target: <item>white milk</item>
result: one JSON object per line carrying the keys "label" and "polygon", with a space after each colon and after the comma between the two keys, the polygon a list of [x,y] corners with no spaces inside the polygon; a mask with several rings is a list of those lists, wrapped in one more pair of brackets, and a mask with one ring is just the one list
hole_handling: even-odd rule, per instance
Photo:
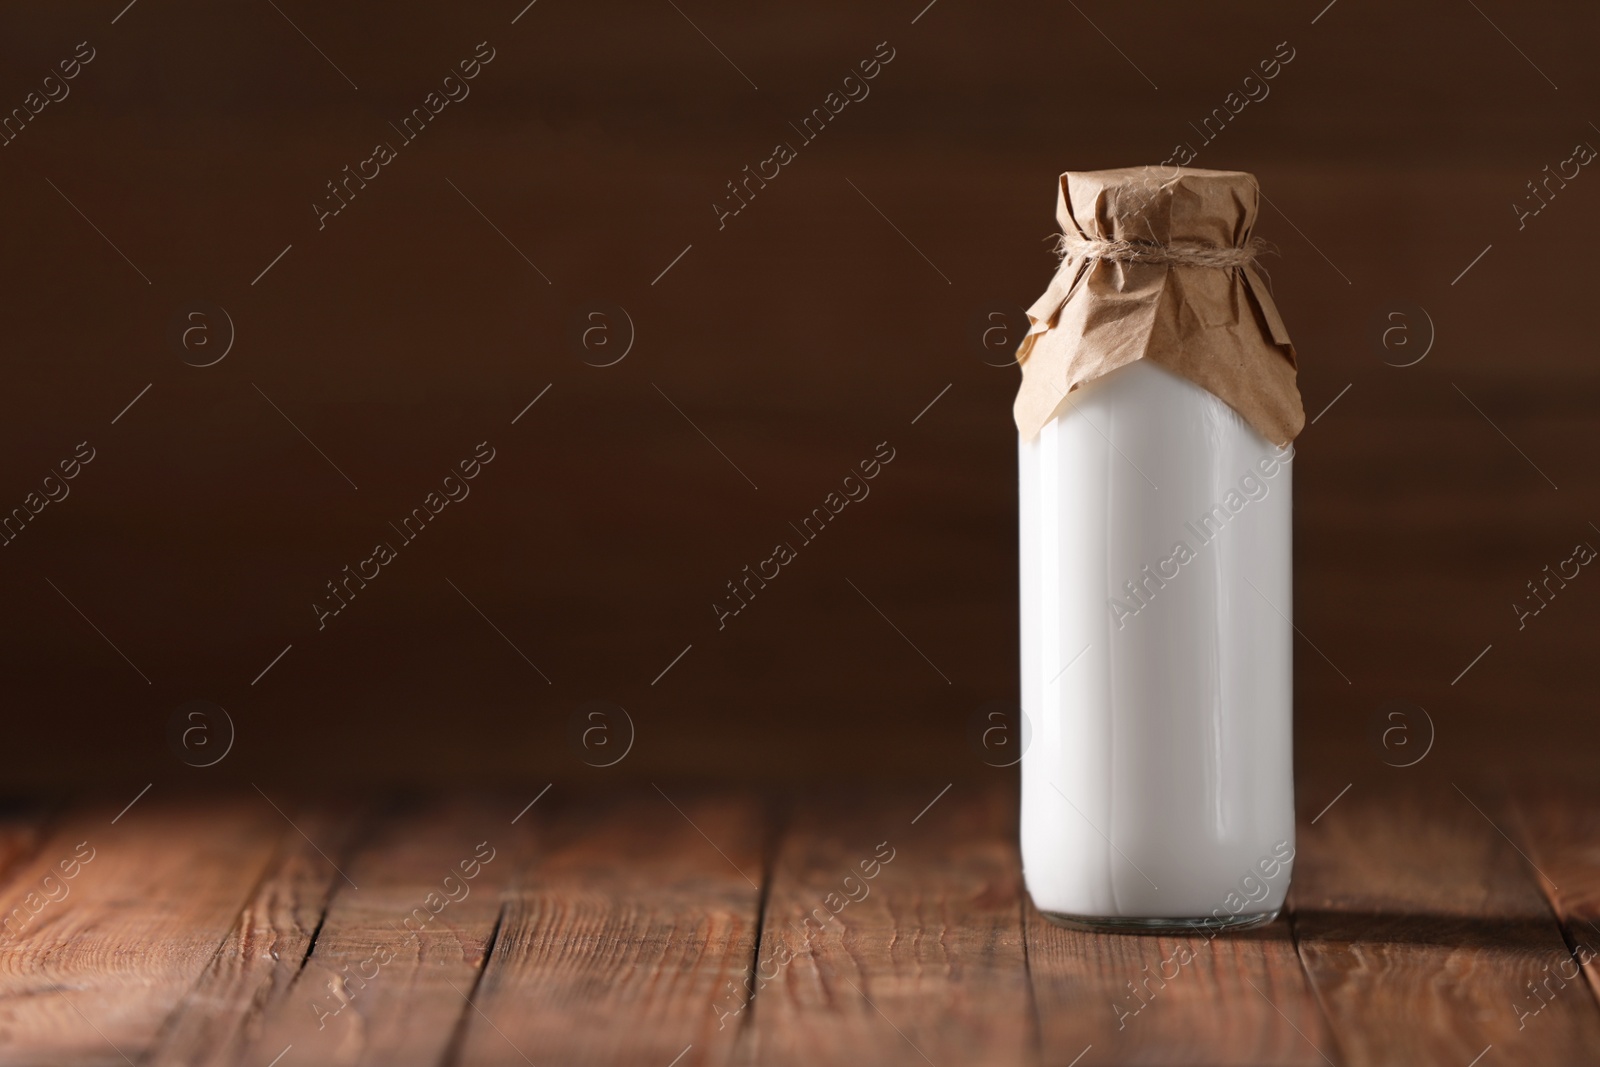
{"label": "white milk", "polygon": [[1279,451],[1217,397],[1149,360],[1138,360],[1072,392],[1073,406],[1020,445],[1021,701],[1032,735],[1022,761],[1021,844],[1026,883],[1038,908],[1055,920],[1102,926],[1159,926],[1185,920],[1246,924],[1270,920],[1284,902],[1293,852],[1291,498],[1291,450]]}

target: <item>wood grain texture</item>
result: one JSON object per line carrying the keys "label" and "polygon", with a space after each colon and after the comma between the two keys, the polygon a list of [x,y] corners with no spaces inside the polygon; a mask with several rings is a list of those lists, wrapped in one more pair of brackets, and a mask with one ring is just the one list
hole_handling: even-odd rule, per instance
{"label": "wood grain texture", "polygon": [[1300,833],[1289,919],[1253,932],[1182,937],[1084,934],[1050,925],[1027,903],[1018,863],[1012,788],[841,789],[770,800],[750,791],[669,786],[667,791],[554,792],[513,825],[522,802],[414,799],[369,808],[246,795],[231,801],[140,803],[113,826],[106,804],[0,814],[0,842],[13,858],[0,901],[0,1064],[335,1064],[633,1064],[655,1066],[854,1063],[960,1065],[1233,1064],[1600,1063],[1600,1009],[1593,994],[1600,808],[1589,786],[1513,791],[1366,777]]}
{"label": "wood grain texture", "polygon": [[239,1062],[260,1041],[263,1018],[282,1004],[299,977],[331,899],[344,882],[334,864],[349,865],[350,850],[361,823],[361,810],[350,805],[294,804],[285,799],[288,823],[269,867],[243,907],[237,921],[184,1001],[167,1021],[149,1061],[154,1065],[203,1065]]}
{"label": "wood grain texture", "polygon": [[740,1062],[759,1064],[865,1063],[882,1064],[1015,1064],[1032,1062],[1034,1038],[1022,928],[1014,796],[1011,791],[956,786],[920,814],[940,790],[935,785],[923,792],[864,798],[860,793],[811,794],[796,801],[772,873],[752,1001],[743,1010]]}
{"label": "wood grain texture", "polygon": [[[87,418],[107,423],[151,380],[107,463],[9,550],[0,590],[41,622],[11,629],[12,691],[48,713],[17,717],[0,757],[11,780],[59,781],[169,757],[146,722],[169,713],[166,695],[109,700],[139,678],[34,571],[48,574],[113,641],[145,624],[165,637],[124,647],[152,679],[213,663],[212,686],[247,684],[291,640],[296,649],[250,690],[262,709],[223,770],[297,762],[327,780],[405,775],[432,782],[569,770],[564,681],[612,679],[650,737],[616,771],[805,779],[818,773],[976,776],[961,731],[972,708],[1015,691],[1016,447],[1009,411],[1017,373],[969,337],[988,312],[1028,305],[1049,277],[1057,173],[1161,158],[1273,43],[1292,37],[1302,56],[1200,161],[1257,172],[1267,196],[1258,233],[1278,246],[1273,285],[1301,358],[1307,416],[1296,492],[1296,624],[1357,684],[1446,687],[1490,641],[1496,647],[1454,691],[1461,730],[1531,762],[1589,760],[1598,734],[1580,642],[1600,618],[1600,600],[1579,583],[1537,619],[1516,663],[1511,598],[1583,536],[1599,483],[1600,404],[1583,272],[1526,271],[1600,225],[1600,199],[1576,187],[1523,232],[1507,205],[1574,137],[1595,135],[1575,106],[1600,8],[1539,0],[1527,37],[1479,3],[1563,89],[1551,90],[1470,4],[1336,5],[1323,17],[1254,2],[1164,9],[1161,32],[1145,32],[1138,5],[1090,16],[1163,86],[1130,93],[1136,74],[1110,45],[1074,57],[1075,85],[1061,83],[1055,42],[1095,34],[1069,4],[1032,4],[891,8],[679,6],[763,87],[754,94],[669,4],[637,4],[637,21],[605,7],[537,5],[512,29],[503,4],[460,4],[376,26],[361,8],[295,21],[363,87],[357,94],[266,4],[237,11],[185,1],[130,9],[113,56],[9,149],[0,187],[15,205],[8,339],[18,351],[62,350],[73,358],[13,361],[3,379],[17,402],[0,462],[13,507]],[[339,618],[326,651],[306,599],[420,499],[434,476],[485,436],[503,451],[483,482]],[[463,41],[508,34],[488,77],[323,232],[308,204],[432,83]],[[710,209],[873,43],[888,38],[902,51],[874,89],[725,229]],[[902,458],[724,632],[709,605],[886,437]],[[192,288],[227,307],[256,351],[276,353],[268,379],[233,355],[204,375],[178,361],[165,330]],[[13,108],[79,23],[70,5],[10,10]],[[1345,681],[1302,644],[1299,736],[1366,751],[1338,699]],[[627,306],[641,346],[603,374],[569,340],[583,303],[603,295]],[[1414,368],[1389,367],[1372,322],[1404,294],[1426,306],[1441,343]],[[883,648],[848,574],[955,684]],[[560,662],[556,688],[526,691],[530,668],[444,580],[446,574],[535,663]],[[45,174],[158,285],[177,286],[164,304],[48,183]],[[1524,730],[1503,731],[1503,707],[1530,676],[1551,699],[1523,703]],[[1067,104],[1097,118],[1070,140],[1036,135]],[[133,336],[170,355],[136,382],[122,352]],[[362,487],[358,495],[251,386],[253,382]],[[102,603],[59,578],[89,559]],[[753,491],[651,383],[762,487]],[[445,715],[456,728],[453,744],[416,743]],[[194,63],[172,68],[169,42],[183,34]],[[387,706],[391,730],[351,708]],[[548,287],[484,217],[553,279]],[[654,688],[655,677],[691,641],[695,649]],[[1384,60],[1367,83],[1349,69]]]}
{"label": "wood grain texture", "polygon": [[50,832],[33,857],[14,871],[0,905],[8,917],[42,899],[46,903],[25,923],[17,923],[0,944],[0,1063],[71,1065],[121,1064],[142,1058],[150,1049],[163,1022],[194,985],[234,925],[240,909],[263,872],[285,827],[269,806],[247,797],[225,803],[162,800],[146,797],[112,824],[118,806],[87,805],[65,816]]}
{"label": "wood grain texture", "polygon": [[1541,786],[1514,792],[1506,804],[1511,832],[1521,843],[1560,920],[1572,958],[1553,967],[1549,986],[1539,991],[1542,998],[1567,988],[1579,963],[1590,991],[1600,1002],[1600,797],[1590,784],[1561,790]]}
{"label": "wood grain texture", "polygon": [[1489,1049],[1498,1062],[1582,1064],[1600,1061],[1600,1011],[1584,989],[1575,985],[1550,998],[1536,999],[1528,988],[1571,955],[1528,863],[1491,815],[1489,799],[1441,782],[1384,791],[1355,789],[1313,826],[1302,826],[1291,904],[1300,953],[1349,1064],[1469,1063]]}
{"label": "wood grain texture", "polygon": [[493,942],[505,888],[512,880],[527,840],[523,827],[509,825],[515,810],[475,801],[404,802],[388,808],[338,875],[306,960],[281,995],[264,1005],[234,1063],[267,1063],[291,1045],[297,1062],[434,1066],[446,1060],[483,960]]}
{"label": "wood grain texture", "polygon": [[738,1028],[720,1025],[715,1009],[748,974],[754,952],[762,877],[763,805],[751,794],[710,795],[669,786],[655,790],[569,802],[554,795],[536,808],[541,841],[539,861],[509,900],[496,947],[465,1023],[459,1063],[482,1064],[637,1064],[652,1067],[726,1062]]}
{"label": "wood grain texture", "polygon": [[1082,1054],[1084,1064],[1323,1064],[1335,1056],[1335,1043],[1299,963],[1285,918],[1266,927],[1234,933],[1204,933],[1185,936],[1126,936],[1094,934],[1057,927],[1030,905],[1025,916],[1029,962],[1038,1012],[1044,1063],[1066,1065]]}

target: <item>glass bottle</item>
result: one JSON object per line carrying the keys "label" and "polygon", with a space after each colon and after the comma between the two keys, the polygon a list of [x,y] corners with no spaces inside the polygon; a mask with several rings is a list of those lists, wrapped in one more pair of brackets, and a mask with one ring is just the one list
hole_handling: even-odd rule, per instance
{"label": "glass bottle", "polygon": [[1247,926],[1271,921],[1285,899],[1294,852],[1292,769],[1292,439],[1304,421],[1294,380],[1294,351],[1253,261],[1256,188],[1251,175],[1178,167],[1063,174],[1059,209],[1066,255],[1050,291],[1028,312],[1034,326],[1019,355],[1025,378],[1018,398],[1020,543],[1021,701],[1032,735],[1022,759],[1021,845],[1026,883],[1040,912],[1062,924],[1101,929]]}

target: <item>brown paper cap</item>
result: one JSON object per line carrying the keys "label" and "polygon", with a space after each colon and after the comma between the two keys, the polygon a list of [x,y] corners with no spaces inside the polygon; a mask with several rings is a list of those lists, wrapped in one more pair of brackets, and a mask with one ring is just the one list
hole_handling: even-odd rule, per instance
{"label": "brown paper cap", "polygon": [[[1017,353],[1024,377],[1013,410],[1023,439],[1032,439],[1048,421],[1067,408],[1069,391],[1138,359],[1147,358],[1218,396],[1270,442],[1281,446],[1294,439],[1305,423],[1296,383],[1295,351],[1262,276],[1253,268],[1092,260],[1064,261],[1048,290],[1027,312],[1033,326]],[[1244,172],[1149,166],[1061,174],[1057,218],[1067,238],[1121,240],[1191,248],[1243,248],[1249,240],[1259,207],[1255,176]]]}

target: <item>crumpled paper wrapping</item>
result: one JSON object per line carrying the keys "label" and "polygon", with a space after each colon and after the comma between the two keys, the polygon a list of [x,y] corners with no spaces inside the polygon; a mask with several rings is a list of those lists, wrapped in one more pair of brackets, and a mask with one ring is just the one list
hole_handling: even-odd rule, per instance
{"label": "crumpled paper wrapping", "polygon": [[[1269,441],[1283,447],[1297,435],[1306,421],[1296,383],[1296,353],[1265,282],[1253,266],[1225,268],[1179,264],[1065,258],[1047,290],[1027,312],[1032,326],[1016,354],[1024,376],[1013,409],[1021,437],[1031,440],[1048,421],[1067,409],[1071,390],[1138,359],[1147,358],[1218,396]],[[1140,167],[1060,175],[1057,217],[1066,238],[1121,240],[1179,247],[1245,247],[1258,214],[1258,187],[1253,174],[1177,167]]]}

